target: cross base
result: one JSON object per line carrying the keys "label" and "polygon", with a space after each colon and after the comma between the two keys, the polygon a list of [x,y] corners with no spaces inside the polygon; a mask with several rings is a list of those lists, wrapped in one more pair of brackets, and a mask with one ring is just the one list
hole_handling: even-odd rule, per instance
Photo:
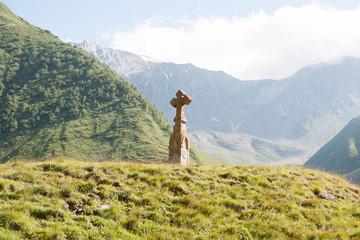
{"label": "cross base", "polygon": [[180,122],[177,122],[174,126],[172,135],[171,135],[169,143],[169,163],[174,164],[180,164],[185,166],[189,164],[189,153],[190,149],[188,137],[186,132],[186,128],[184,124]]}

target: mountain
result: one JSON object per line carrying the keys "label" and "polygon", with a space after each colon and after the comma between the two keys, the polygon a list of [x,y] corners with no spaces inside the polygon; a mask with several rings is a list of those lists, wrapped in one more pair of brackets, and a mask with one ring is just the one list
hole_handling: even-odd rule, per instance
{"label": "mountain", "polygon": [[348,174],[350,173],[349,177],[355,181],[359,181],[360,179],[358,179],[360,167],[360,117],[358,117],[353,119],[347,124],[345,128],[338,133],[331,141],[326,144],[309,159],[305,164],[305,166],[309,167],[322,169],[328,171],[334,172],[342,174]]}
{"label": "mountain", "polygon": [[359,229],[360,209],[360,187],[349,183],[341,177],[318,171],[302,168],[266,167],[240,166],[235,167],[223,166],[214,167],[193,165],[188,167],[164,165],[105,162],[80,162],[60,159],[55,161],[37,162],[10,162],[0,165],[0,197],[3,202],[0,206],[0,237],[7,240],[28,239],[128,239],[132,240],[145,239],[358,239],[360,235]]}
{"label": "mountain", "polygon": [[[120,160],[150,162],[162,162],[167,161],[168,151],[168,141],[171,127],[160,111],[139,92],[137,88],[121,78],[107,66],[101,63],[94,57],[77,48],[63,42],[48,31],[37,28],[11,12],[4,4],[0,3],[0,97],[1,101],[0,110],[0,161],[4,162],[13,159],[49,158],[59,156],[68,156],[90,160]],[[194,160],[199,162],[204,154],[194,147],[192,153]]]}
{"label": "mountain", "polygon": [[306,149],[286,142],[276,142],[261,138],[249,135],[237,133],[224,133],[213,131],[198,131],[194,132],[190,132],[189,136],[192,142],[201,149],[210,154],[219,161],[229,165],[240,164],[263,165],[290,165],[288,164],[296,165],[300,165],[303,163],[297,159],[303,157],[307,153]]}
{"label": "mountain", "polygon": [[360,168],[358,168],[358,169],[347,174],[345,176],[349,181],[357,184],[360,185]]}
{"label": "mountain", "polygon": [[[296,157],[302,163],[319,148],[333,137],[342,129],[349,120],[360,114],[360,59],[345,57],[337,62],[319,64],[302,69],[289,78],[278,80],[241,81],[221,71],[217,72],[198,68],[190,64],[181,64],[167,63],[145,59],[140,56],[118,50],[106,48],[94,43],[90,44],[84,41],[75,45],[89,52],[111,67],[121,76],[125,77],[142,91],[147,98],[163,111],[168,119],[172,119],[173,111],[167,100],[179,89],[183,90],[193,98],[193,102],[186,110],[186,114],[190,133],[199,134],[206,132],[235,133],[262,138],[277,144],[285,144],[294,148],[298,147],[288,159],[292,161]],[[234,153],[233,149],[225,148],[227,153],[221,157]],[[246,152],[242,145],[235,151]],[[302,149],[306,150],[303,154],[297,155]],[[211,149],[222,147],[214,144]],[[201,142],[198,146],[206,144]],[[253,162],[258,161],[252,157]],[[284,160],[282,157],[276,160]]]}

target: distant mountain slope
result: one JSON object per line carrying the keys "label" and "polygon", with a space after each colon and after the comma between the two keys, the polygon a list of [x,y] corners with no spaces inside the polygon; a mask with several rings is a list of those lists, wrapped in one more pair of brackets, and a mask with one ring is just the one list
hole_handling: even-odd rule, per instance
{"label": "distant mountain slope", "polygon": [[72,44],[85,50],[102,61],[121,76],[126,78],[132,74],[136,74],[150,68],[153,64],[150,62],[145,60],[141,57],[136,55],[129,52],[114,49],[104,48],[99,45],[95,43],[89,43],[85,41],[79,43],[72,43]]}
{"label": "distant mountain slope", "polygon": [[261,138],[239,133],[225,133],[210,131],[202,132],[198,131],[189,133],[190,138],[194,144],[208,153],[221,162],[229,165],[238,164],[267,165],[279,164],[280,165],[294,164],[301,165],[302,163],[299,159],[299,157],[304,156],[307,151],[296,145],[289,144],[288,142],[276,142]]}
{"label": "distant mountain slope", "polygon": [[[305,166],[310,167],[322,169],[328,171],[344,174],[350,173],[360,168],[360,117],[357,117],[349,122],[346,127],[337,134],[331,141],[326,144],[309,159],[305,164]],[[357,174],[354,172],[353,177]]]}
{"label": "distant mountain slope", "polygon": [[[161,112],[139,92],[137,88],[121,78],[108,67],[89,54],[63,42],[46,30],[39,29],[13,14],[4,4],[0,3],[0,101],[0,162],[4,162],[10,159],[28,159],[44,157],[65,156],[77,157],[88,160],[108,160],[115,159],[131,161],[158,162],[167,161],[168,149],[168,141],[171,128]],[[202,161],[196,157],[195,161]],[[193,156],[203,155],[199,153]]]}
{"label": "distant mountain slope", "polygon": [[347,174],[345,176],[348,180],[352,182],[360,185],[360,168],[358,168],[358,169]]}
{"label": "distant mountain slope", "polygon": [[170,97],[173,91],[177,89],[182,89],[194,98],[192,108],[188,110],[189,126],[197,130],[208,130],[224,132],[239,132],[270,139],[298,139],[313,131],[313,127],[329,122],[330,126],[337,125],[336,119],[340,116],[351,113],[349,109],[356,110],[360,114],[360,86],[357,82],[360,78],[360,59],[347,57],[336,63],[321,64],[305,68],[301,70],[289,78],[280,81],[270,80],[248,81],[240,81],[223,72],[216,72],[198,68],[190,64],[177,64],[145,61],[139,56],[130,53],[103,47],[94,43],[90,44],[85,41],[76,45],[94,55],[110,66],[118,66],[114,70],[134,84],[154,103],[163,111],[167,117],[171,119],[172,109],[162,96]]}
{"label": "distant mountain slope", "polygon": [[173,110],[166,99],[170,98],[180,88],[194,98],[191,107],[186,110],[186,114],[188,121],[189,131],[196,132],[215,131],[225,133],[242,133],[275,141],[284,140],[293,146],[297,145],[301,149],[307,149],[306,154],[297,157],[301,160],[312,154],[341,130],[349,120],[360,114],[360,59],[346,57],[337,62],[321,64],[304,68],[289,78],[277,81],[273,80],[241,81],[223,72],[216,72],[198,68],[190,64],[175,64],[144,60],[141,56],[113,49],[105,48],[95,43],[90,44],[85,41],[75,45],[96,56],[134,84],[143,92],[146,97],[162,110],[167,118],[172,119]]}

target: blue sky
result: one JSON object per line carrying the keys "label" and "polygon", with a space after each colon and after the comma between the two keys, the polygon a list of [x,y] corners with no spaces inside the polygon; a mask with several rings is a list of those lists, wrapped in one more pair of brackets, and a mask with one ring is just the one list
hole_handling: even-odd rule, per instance
{"label": "blue sky", "polygon": [[90,0],[63,0],[59,1],[49,0],[2,0],[12,11],[32,24],[50,31],[64,40],[96,42],[107,47],[113,47],[162,60],[180,63],[191,62],[198,66],[213,70],[223,70],[241,79],[273,78],[278,79],[287,77],[303,66],[324,61],[331,61],[345,55],[360,57],[360,48],[357,43],[360,39],[357,28],[360,24],[359,0],[320,0],[316,1],[306,0],[217,0],[184,0],[180,1],[162,0],[104,0],[100,1]]}

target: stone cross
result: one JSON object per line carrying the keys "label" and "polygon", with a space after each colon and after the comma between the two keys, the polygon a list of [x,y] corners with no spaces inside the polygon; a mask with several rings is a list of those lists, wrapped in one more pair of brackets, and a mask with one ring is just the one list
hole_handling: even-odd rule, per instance
{"label": "stone cross", "polygon": [[189,151],[190,149],[188,137],[186,132],[186,128],[185,123],[186,123],[186,119],[184,115],[184,111],[185,105],[189,105],[192,100],[189,96],[184,93],[183,91],[179,90],[176,94],[176,98],[173,98],[170,103],[176,110],[176,115],[174,119],[175,124],[173,128],[173,132],[170,138],[169,145],[169,163],[185,165],[189,165]]}

